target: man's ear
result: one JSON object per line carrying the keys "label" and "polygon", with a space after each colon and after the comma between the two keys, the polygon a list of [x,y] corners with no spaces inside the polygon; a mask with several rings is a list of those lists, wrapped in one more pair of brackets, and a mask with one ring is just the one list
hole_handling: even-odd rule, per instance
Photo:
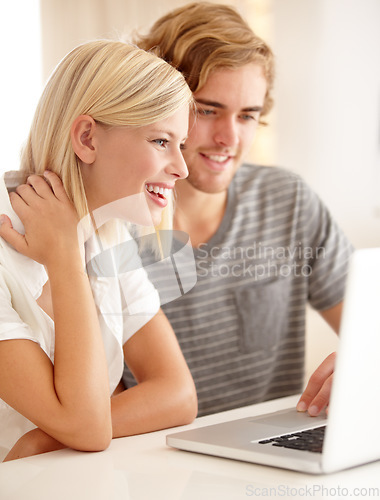
{"label": "man's ear", "polygon": [[74,121],[71,127],[71,140],[74,151],[81,161],[87,164],[92,164],[96,158],[96,151],[94,137],[95,130],[97,125],[94,119],[88,115],[79,115]]}

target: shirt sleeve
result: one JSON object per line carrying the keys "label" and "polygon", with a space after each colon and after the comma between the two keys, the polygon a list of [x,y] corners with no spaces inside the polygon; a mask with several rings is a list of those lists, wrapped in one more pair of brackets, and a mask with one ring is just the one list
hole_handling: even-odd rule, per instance
{"label": "shirt sleeve", "polygon": [[[302,197],[303,213],[301,217],[305,230],[305,240],[310,249],[307,264],[310,273],[308,297],[311,306],[320,311],[330,308],[343,300],[349,261],[353,250],[353,246],[331,215],[328,209],[317,195],[306,184],[302,183]],[[306,258],[308,249],[306,246],[304,253]]]}
{"label": "shirt sleeve", "polygon": [[160,299],[157,290],[149,279],[139,254],[139,249],[135,240],[126,238],[117,257],[119,273],[118,277],[121,292],[121,296],[123,320],[123,344],[128,340],[141,328],[156,315],[160,307]]}
{"label": "shirt sleeve", "polygon": [[32,304],[33,297],[27,295],[27,291],[23,290],[19,282],[13,277],[0,265],[0,340],[7,340],[24,339],[33,341],[39,344],[48,356],[51,357],[51,347],[44,334],[41,324],[42,314],[39,310],[37,304]]}
{"label": "shirt sleeve", "polygon": [[160,299],[157,291],[149,280],[144,268],[129,272],[120,277],[120,282],[124,304],[123,311],[123,344],[135,333],[156,315],[160,307]]}

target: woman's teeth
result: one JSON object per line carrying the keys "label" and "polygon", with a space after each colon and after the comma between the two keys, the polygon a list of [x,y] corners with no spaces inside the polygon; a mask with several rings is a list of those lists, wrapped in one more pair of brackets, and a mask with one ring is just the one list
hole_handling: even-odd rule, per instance
{"label": "woman's teeth", "polygon": [[146,188],[149,192],[154,192],[152,193],[158,194],[166,198],[169,194],[171,189],[159,187],[156,185],[147,185]]}

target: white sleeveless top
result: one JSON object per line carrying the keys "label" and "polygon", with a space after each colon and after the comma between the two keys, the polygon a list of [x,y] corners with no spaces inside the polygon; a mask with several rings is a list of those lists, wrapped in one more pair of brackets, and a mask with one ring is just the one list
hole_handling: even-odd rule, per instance
{"label": "white sleeveless top", "polygon": [[[128,243],[122,248],[129,250],[118,254],[123,260],[123,272],[112,272],[105,276],[101,269],[96,272],[90,272],[89,277],[99,318],[107,360],[111,395],[122,377],[124,361],[123,348],[124,343],[159,311],[160,303],[158,293],[148,278],[142,265],[138,265],[139,258],[136,245],[124,224],[119,225],[116,243]],[[18,253],[0,237],[0,340],[19,339],[28,339],[37,343],[54,364],[54,347],[55,343],[54,322],[38,305],[36,301],[42,292],[42,288],[48,279],[47,273],[42,265]],[[36,426],[0,399],[0,462],[4,459],[7,453],[21,436]],[[6,184],[18,185],[19,172],[7,172],[0,181],[0,213],[10,216],[14,228],[24,233],[21,222],[11,207]],[[95,238],[91,247],[90,256],[96,256]],[[113,268],[117,268],[118,263],[112,262]],[[132,265],[124,265],[130,261]]]}

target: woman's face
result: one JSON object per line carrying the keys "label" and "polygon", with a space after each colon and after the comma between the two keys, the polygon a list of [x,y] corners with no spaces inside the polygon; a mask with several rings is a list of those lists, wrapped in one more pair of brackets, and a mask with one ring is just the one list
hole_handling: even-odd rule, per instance
{"label": "woman's face", "polygon": [[92,164],[82,164],[82,173],[89,209],[93,211],[116,200],[131,197],[134,214],[144,209],[143,204],[149,208],[151,218],[156,226],[160,222],[163,208],[168,204],[167,197],[171,196],[176,180],[186,178],[188,173],[181,150],[187,136],[189,115],[189,107],[185,105],[170,117],[152,124],[137,128],[116,127],[110,128],[96,124],[95,136],[96,158]]}

